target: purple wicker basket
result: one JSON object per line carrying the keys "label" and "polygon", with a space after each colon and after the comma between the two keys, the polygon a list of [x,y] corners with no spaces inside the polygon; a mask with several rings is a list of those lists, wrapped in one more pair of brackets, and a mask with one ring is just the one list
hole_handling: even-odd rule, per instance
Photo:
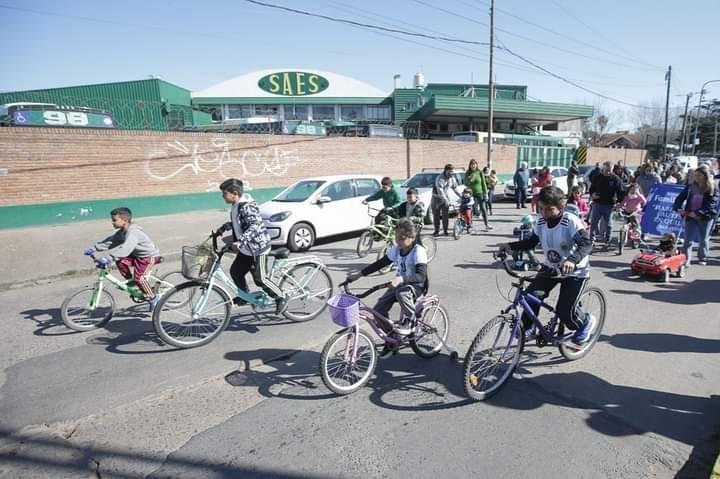
{"label": "purple wicker basket", "polygon": [[350,327],[359,321],[359,300],[355,297],[351,295],[340,293],[330,298],[328,305],[332,321],[342,327]]}

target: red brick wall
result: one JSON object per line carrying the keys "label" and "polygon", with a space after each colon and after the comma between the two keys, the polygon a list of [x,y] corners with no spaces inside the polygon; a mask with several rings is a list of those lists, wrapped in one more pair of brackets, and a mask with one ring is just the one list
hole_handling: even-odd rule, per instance
{"label": "red brick wall", "polygon": [[[348,173],[368,173],[389,176],[396,179],[407,177],[409,152],[411,174],[425,167],[441,167],[448,161],[464,167],[472,156],[484,165],[484,145],[439,141],[426,141],[397,139],[313,137],[278,135],[220,135],[205,133],[50,129],[30,128],[0,128],[0,206],[68,201],[216,191],[218,183],[230,176],[240,177],[255,188],[284,186],[304,177]],[[498,147],[497,164],[514,166],[514,147]]]}

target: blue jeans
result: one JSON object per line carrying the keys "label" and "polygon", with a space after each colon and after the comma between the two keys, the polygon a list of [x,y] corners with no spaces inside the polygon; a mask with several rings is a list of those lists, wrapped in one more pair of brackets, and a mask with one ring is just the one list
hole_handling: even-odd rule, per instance
{"label": "blue jeans", "polygon": [[527,193],[527,185],[516,185],[515,197],[516,201],[516,207],[519,208],[524,207],[527,199],[526,197]]}
{"label": "blue jeans", "polygon": [[607,242],[610,240],[611,230],[611,217],[613,209],[613,205],[605,205],[594,203],[593,202],[591,210],[591,236],[593,241],[597,239],[600,219],[605,219],[606,229],[603,240]]}
{"label": "blue jeans", "polygon": [[691,260],[692,248],[693,242],[696,241],[699,243],[698,250],[698,260],[706,260],[709,255],[709,247],[708,245],[710,230],[712,224],[712,220],[704,220],[693,218],[686,218],[684,225],[685,225],[685,240],[683,246],[683,251],[687,258],[686,262],[689,264]]}

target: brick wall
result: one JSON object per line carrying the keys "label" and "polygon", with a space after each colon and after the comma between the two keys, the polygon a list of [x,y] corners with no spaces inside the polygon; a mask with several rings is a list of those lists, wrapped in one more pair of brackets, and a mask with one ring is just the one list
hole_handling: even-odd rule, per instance
{"label": "brick wall", "polygon": [[624,162],[624,164],[631,167],[640,165],[648,156],[647,150],[635,149],[605,148],[591,147],[588,150],[587,163],[589,164],[602,163],[606,161],[610,161],[614,164],[618,162]]}
{"label": "brick wall", "polygon": [[[411,174],[425,167],[440,167],[449,161],[464,168],[471,157],[484,165],[485,149],[483,145],[441,141],[426,141],[397,139],[312,137],[280,135],[220,135],[204,133],[49,129],[31,128],[0,128],[0,206],[118,198],[215,191],[219,182],[228,177],[241,177],[255,188],[285,186],[304,177],[333,174],[362,173],[386,175],[396,179],[407,177],[408,165]],[[514,147],[498,147],[496,163],[514,169]]]}

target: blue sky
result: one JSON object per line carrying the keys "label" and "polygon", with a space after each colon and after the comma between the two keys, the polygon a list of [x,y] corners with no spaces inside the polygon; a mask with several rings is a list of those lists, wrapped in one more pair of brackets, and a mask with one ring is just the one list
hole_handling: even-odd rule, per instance
{"label": "blue sky", "polygon": [[[6,31],[1,49],[5,64],[0,81],[0,91],[139,79],[153,74],[195,91],[252,70],[289,66],[334,71],[391,91],[393,73],[401,73],[405,85],[410,86],[414,72],[422,70],[428,82],[487,82],[488,48],[421,39],[404,39],[252,5],[242,1],[206,1],[176,0],[104,2],[81,0],[54,1],[44,0],[0,0],[0,17]],[[676,106],[684,105],[684,94],[698,89],[705,80],[720,78],[720,63],[716,57],[720,0],[594,0],[497,0],[496,35],[505,46],[541,65],[592,90],[634,104],[664,103],[664,72],[668,64],[673,66],[671,101]],[[368,0],[361,2],[346,0],[267,0],[273,3],[368,23],[483,42],[488,40],[488,0]],[[596,97],[538,71],[503,52],[497,52],[496,78],[499,83],[526,84],[530,97],[550,101],[596,104],[615,115],[616,127],[628,122],[636,109]],[[710,90],[710,97],[720,97],[720,83]],[[442,12],[423,4],[435,5],[452,13]]]}

